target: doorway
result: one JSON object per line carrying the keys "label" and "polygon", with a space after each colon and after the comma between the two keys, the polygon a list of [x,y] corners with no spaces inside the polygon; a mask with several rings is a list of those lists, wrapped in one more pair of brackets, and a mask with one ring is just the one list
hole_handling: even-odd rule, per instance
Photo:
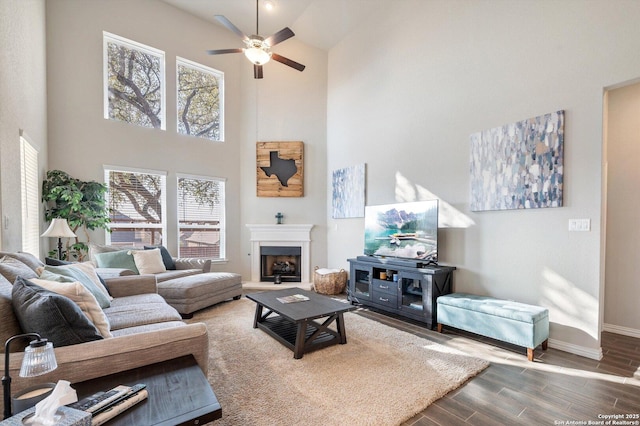
{"label": "doorway", "polygon": [[604,136],[603,154],[604,158],[605,194],[604,200],[606,211],[605,216],[604,303],[603,330],[640,338],[640,314],[637,307],[640,300],[640,286],[637,281],[640,274],[640,225],[638,221],[640,213],[640,83],[637,81],[605,90]]}

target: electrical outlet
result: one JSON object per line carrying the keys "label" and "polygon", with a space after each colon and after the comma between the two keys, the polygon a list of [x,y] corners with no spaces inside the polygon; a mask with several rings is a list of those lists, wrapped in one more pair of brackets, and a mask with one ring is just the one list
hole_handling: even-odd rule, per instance
{"label": "electrical outlet", "polygon": [[569,219],[568,230],[572,232],[586,232],[590,231],[590,219]]}

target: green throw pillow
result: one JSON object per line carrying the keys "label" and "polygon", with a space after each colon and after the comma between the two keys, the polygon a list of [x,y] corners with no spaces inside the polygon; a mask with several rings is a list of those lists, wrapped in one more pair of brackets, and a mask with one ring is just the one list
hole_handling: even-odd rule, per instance
{"label": "green throw pillow", "polygon": [[97,253],[94,256],[98,268],[107,268],[128,269],[134,271],[137,275],[139,273],[134,260],[133,255],[129,254],[130,250],[122,250],[113,252]]}
{"label": "green throw pillow", "polygon": [[[98,302],[99,306],[104,309],[110,307],[110,299],[91,278],[83,271],[70,265],[66,266],[55,266],[45,265],[43,273],[48,271],[48,272],[70,278],[74,281],[78,281],[91,293],[92,293]],[[54,280],[52,279],[43,277],[41,273],[41,279]]]}

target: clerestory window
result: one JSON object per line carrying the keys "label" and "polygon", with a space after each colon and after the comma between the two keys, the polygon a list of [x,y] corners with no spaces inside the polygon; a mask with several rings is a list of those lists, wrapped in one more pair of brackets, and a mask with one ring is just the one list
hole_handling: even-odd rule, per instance
{"label": "clerestory window", "polygon": [[215,141],[224,141],[223,121],[224,75],[221,71],[178,57],[176,61],[177,71],[177,131],[181,134],[200,137]]}
{"label": "clerestory window", "polygon": [[107,32],[103,32],[104,78],[104,118],[125,122],[145,127],[166,129],[165,116],[165,55],[163,51],[136,42]]}

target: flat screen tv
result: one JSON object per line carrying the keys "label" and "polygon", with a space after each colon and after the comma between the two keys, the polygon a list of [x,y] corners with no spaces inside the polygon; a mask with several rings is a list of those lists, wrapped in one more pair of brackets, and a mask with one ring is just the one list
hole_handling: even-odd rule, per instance
{"label": "flat screen tv", "polygon": [[391,257],[414,259],[437,262],[438,250],[438,200],[425,201],[369,206],[365,206],[365,235],[364,254],[372,256]]}

